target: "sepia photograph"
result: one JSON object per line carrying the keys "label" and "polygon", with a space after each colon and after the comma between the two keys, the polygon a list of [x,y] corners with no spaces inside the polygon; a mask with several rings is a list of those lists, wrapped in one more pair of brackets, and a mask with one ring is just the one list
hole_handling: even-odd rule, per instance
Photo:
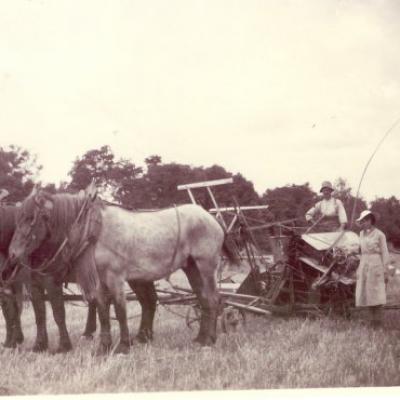
{"label": "sepia photograph", "polygon": [[0,396],[82,395],[155,398],[253,397],[292,398],[334,397],[359,398],[400,396],[400,2],[396,0],[0,0],[0,307]]}

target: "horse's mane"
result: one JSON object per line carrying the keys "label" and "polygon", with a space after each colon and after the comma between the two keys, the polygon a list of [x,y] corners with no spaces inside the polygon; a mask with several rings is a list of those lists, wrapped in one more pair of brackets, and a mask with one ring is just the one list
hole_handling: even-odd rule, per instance
{"label": "horse's mane", "polygon": [[[138,208],[130,206],[128,206],[117,203],[102,200],[104,205],[117,208],[134,213],[152,213],[161,211],[165,210],[178,206],[184,205],[185,204],[180,204],[168,206],[161,208]],[[192,203],[187,203],[190,204]]]}
{"label": "horse's mane", "polygon": [[[62,193],[53,195],[43,191],[41,193],[45,199],[51,200],[53,204],[53,208],[50,212],[49,224],[51,229],[51,236],[50,240],[53,242],[58,243],[64,239],[72,224],[75,220],[84,201],[84,197],[74,194]],[[28,197],[22,204],[18,219],[28,216],[33,216],[37,205],[34,197]]]}
{"label": "horse's mane", "polygon": [[14,233],[15,228],[16,224],[16,217],[18,208],[14,206],[1,206],[0,209],[0,251],[8,250],[8,246]]}

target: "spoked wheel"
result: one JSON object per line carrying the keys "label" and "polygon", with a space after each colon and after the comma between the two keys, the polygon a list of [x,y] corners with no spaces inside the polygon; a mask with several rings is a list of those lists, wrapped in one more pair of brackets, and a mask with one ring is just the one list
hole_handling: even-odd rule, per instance
{"label": "spoked wheel", "polygon": [[231,306],[227,306],[223,311],[221,317],[221,325],[223,333],[230,333],[236,332],[243,328],[246,324],[246,316],[244,312]]}
{"label": "spoked wheel", "polygon": [[193,330],[199,328],[201,313],[200,306],[198,305],[193,305],[188,308],[186,315],[186,324],[188,328]]}

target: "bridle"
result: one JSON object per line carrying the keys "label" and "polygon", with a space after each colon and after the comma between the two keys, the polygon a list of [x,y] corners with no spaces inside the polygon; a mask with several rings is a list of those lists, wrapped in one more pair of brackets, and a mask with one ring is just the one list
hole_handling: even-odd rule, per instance
{"label": "bridle", "polygon": [[[23,267],[28,268],[33,272],[45,276],[56,274],[57,270],[52,269],[52,271],[49,270],[66,247],[70,241],[69,238],[69,234],[73,226],[78,223],[87,209],[91,200],[89,197],[86,197],[80,208],[76,218],[72,224],[70,229],[65,233],[64,238],[52,257],[43,261],[38,267],[33,267],[29,264],[23,262],[19,262]],[[39,204],[35,198],[35,209],[33,219],[30,224],[28,232],[24,235],[34,237],[33,231],[41,219],[42,219],[46,227],[46,234],[45,241],[51,234],[51,227],[48,218],[46,218],[46,212],[41,204]],[[78,252],[74,256],[76,259],[86,247],[81,247]],[[72,254],[69,260],[63,260],[63,262],[68,264],[70,267],[72,256]]]}

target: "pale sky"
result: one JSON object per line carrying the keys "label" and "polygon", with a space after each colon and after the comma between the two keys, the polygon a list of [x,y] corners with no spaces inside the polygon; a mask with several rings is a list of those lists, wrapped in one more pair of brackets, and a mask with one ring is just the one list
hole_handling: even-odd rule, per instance
{"label": "pale sky", "polygon": [[[322,181],[344,176],[355,189],[368,158],[385,132],[400,115],[400,2],[395,0],[298,0],[157,1],[109,0],[0,0],[0,145],[17,144],[37,155],[44,168],[41,177],[43,181],[56,183],[65,180],[75,158],[94,148],[109,144],[117,156],[131,159],[138,165],[143,165],[145,156],[160,154],[164,161],[207,166],[217,163],[234,173],[239,172],[252,181],[259,192],[285,184],[309,182],[316,191]],[[400,195],[400,125],[387,138],[369,168],[360,192],[371,201],[376,196]]]}

